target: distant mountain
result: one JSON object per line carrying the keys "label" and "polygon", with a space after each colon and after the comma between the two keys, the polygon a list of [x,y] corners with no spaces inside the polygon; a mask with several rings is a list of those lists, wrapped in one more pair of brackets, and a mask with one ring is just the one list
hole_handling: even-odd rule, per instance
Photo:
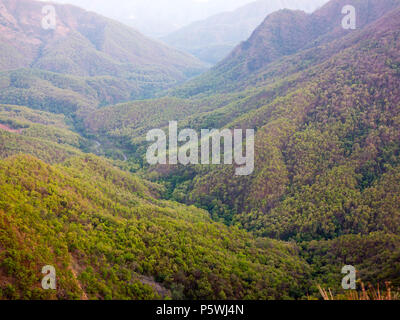
{"label": "distant mountain", "polygon": [[[307,14],[301,11],[281,10],[268,15],[263,22],[253,33],[250,38],[239,45],[222,61],[212,69],[195,79],[185,84],[176,91],[178,96],[190,96],[208,92],[230,92],[248,86],[253,86],[262,71],[276,61],[283,58],[311,48],[315,49],[312,53],[304,54],[302,62],[298,60],[291,66],[283,64],[283,70],[274,69],[274,75],[282,75],[291,71],[291,67],[299,71],[310,65],[310,56],[320,61],[327,57],[319,55],[320,50],[319,45],[323,45],[350,34],[354,30],[345,30],[342,26],[342,8],[348,3],[343,0],[333,0],[311,14]],[[367,1],[360,0],[353,0],[352,5],[356,8],[357,16],[357,29],[359,30],[400,5],[398,0]]]}
{"label": "distant mountain", "polygon": [[[41,24],[44,16],[42,9],[47,3],[29,0],[0,0],[0,67],[0,77],[8,80],[1,84],[2,93],[9,92],[8,97],[13,96],[18,91],[29,88],[29,81],[22,85],[12,83],[19,78],[9,73],[16,69],[38,69],[45,73],[49,72],[81,78],[85,82],[91,82],[91,90],[96,92],[99,105],[150,96],[154,91],[167,88],[200,73],[205,69],[203,64],[195,58],[170,48],[158,42],[150,40],[131,28],[109,19],[70,5],[54,5],[56,13],[56,28],[44,30]],[[54,80],[50,85],[56,89],[65,89],[66,85]],[[82,88],[76,86],[70,90],[82,94]],[[104,86],[104,82],[114,83],[112,91],[108,86]],[[36,80],[31,78],[32,85],[36,85]],[[18,103],[17,99],[5,102]],[[70,83],[70,79],[66,78],[63,82]],[[46,88],[36,88],[38,92]]]}
{"label": "distant mountain", "polygon": [[138,30],[145,35],[152,37],[162,37],[183,27],[193,22],[205,19],[218,13],[233,10],[255,0],[214,0],[210,1],[188,0],[153,0],[149,1],[145,0],[116,0],[112,1],[108,0],[54,0],[54,2],[72,4],[97,13],[124,23]]}
{"label": "distant mountain", "polygon": [[311,12],[328,1],[326,0],[259,0],[232,11],[218,14],[202,21],[195,22],[162,38],[164,42],[183,51],[190,53],[202,60],[209,63],[214,64],[220,61],[228,55],[232,49],[242,41],[246,40],[254,30],[265,18],[269,14],[275,11],[286,8],[303,10]]}

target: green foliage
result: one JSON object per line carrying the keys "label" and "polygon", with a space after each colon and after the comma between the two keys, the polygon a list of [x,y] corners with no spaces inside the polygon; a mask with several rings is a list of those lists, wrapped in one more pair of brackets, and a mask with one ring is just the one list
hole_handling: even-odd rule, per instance
{"label": "green foliage", "polygon": [[341,270],[344,265],[351,265],[357,268],[357,279],[366,284],[370,283],[375,285],[379,284],[380,288],[384,288],[387,281],[390,280],[392,288],[396,289],[400,288],[400,236],[386,233],[378,232],[363,236],[359,235],[350,235],[342,236],[332,240],[322,241],[312,241],[301,244],[302,249],[301,254],[312,267],[312,276],[314,283],[319,284],[321,283],[337,292],[342,288],[340,286],[342,277]]}
{"label": "green foliage", "polygon": [[[63,26],[51,32],[43,32],[42,28],[37,28],[37,22],[42,19],[40,2],[24,0],[16,12],[9,3],[3,5],[0,13],[4,20],[0,42],[2,49],[0,56],[0,103],[23,105],[66,114],[75,112],[78,108],[91,109],[98,106],[152,96],[157,92],[168,88],[205,70],[205,65],[190,55],[185,54],[145,37],[138,32],[122,24],[93,13],[77,8],[70,10],[61,4],[56,5],[58,11],[63,12],[58,18],[58,24]],[[14,21],[10,25],[7,21]]]}
{"label": "green foliage", "polygon": [[28,137],[19,134],[7,132],[0,129],[0,158],[6,158],[13,155],[20,154],[29,154],[49,163],[57,163],[62,162],[72,156],[76,156],[82,153],[77,149],[66,145],[62,145],[46,140]]}
{"label": "green foliage", "polygon": [[[369,13],[351,33],[334,27],[337,1],[333,1],[313,16],[285,11],[270,16],[248,41],[239,46],[231,56],[213,70],[158,99],[129,102],[106,107],[110,104],[150,96],[193,73],[181,64],[169,66],[162,73],[158,67],[166,65],[162,54],[151,57],[158,66],[132,65],[133,52],[140,52],[143,59],[155,48],[147,41],[136,44],[137,34],[112,22],[105,22],[99,39],[87,25],[46,48],[34,64],[35,69],[26,69],[29,58],[17,54],[11,59],[6,55],[18,51],[6,42],[0,56],[0,67],[7,63],[13,67],[0,73],[0,101],[52,112],[35,111],[24,107],[0,106],[0,158],[0,188],[0,299],[146,299],[165,298],[188,299],[281,299],[317,297],[319,285],[336,289],[340,283],[340,268],[345,264],[355,265],[362,281],[376,283],[390,281],[399,286],[400,186],[400,95],[398,23],[400,14],[398,0],[375,0],[354,2]],[[143,159],[147,145],[143,139],[150,128],[166,128],[169,120],[178,120],[181,127],[202,128],[251,128],[256,130],[255,173],[245,177],[236,177],[231,166],[162,166],[149,168]],[[40,268],[48,263],[57,266],[60,287],[55,293],[40,290]],[[113,162],[125,171],[114,168],[109,161],[80,153],[77,148],[120,160]],[[73,131],[71,123],[95,145]],[[127,171],[134,172],[156,183],[146,181]],[[120,47],[125,42],[127,51]]]}
{"label": "green foliage", "polygon": [[4,124],[13,129],[17,130],[22,136],[27,137],[37,138],[42,140],[46,140],[60,144],[67,145],[78,148],[85,144],[85,140],[81,138],[79,134],[72,132],[67,124],[67,121],[63,115],[57,115],[41,111],[35,111],[26,107],[14,106],[6,106],[0,105],[0,123]]}
{"label": "green foliage", "polygon": [[[142,158],[146,148],[142,136],[151,128],[166,128],[169,119],[179,120],[180,127],[200,128],[256,128],[256,169],[251,176],[238,178],[231,167],[217,166],[212,169],[201,166],[143,168],[142,174],[166,185],[168,198],[207,209],[214,220],[241,226],[255,235],[302,243],[302,253],[313,270],[314,285],[308,292],[312,295],[317,292],[316,284],[328,283],[327,287],[336,288],[340,283],[340,265],[346,262],[358,266],[363,281],[379,282],[394,281],[398,286],[397,251],[391,254],[389,248],[395,247],[399,235],[400,135],[400,96],[398,23],[399,11],[397,1],[371,1],[367,4],[357,0],[357,6],[375,13],[361,19],[358,29],[350,34],[338,29],[317,24],[315,30],[305,31],[301,13],[297,15],[293,23],[287,18],[291,13],[281,13],[269,18],[246,43],[242,44],[229,58],[209,72],[171,92],[174,97],[120,105],[92,113],[85,122],[92,133],[106,136],[125,144],[135,157]],[[296,39],[287,34],[274,33],[284,23],[294,28],[299,24],[304,32]],[[329,5],[318,13],[330,17],[333,5]],[[373,20],[387,13],[384,24]],[[337,250],[343,243],[343,252]],[[375,251],[374,240],[379,249]]]}
{"label": "green foliage", "polygon": [[[268,299],[295,298],[302,296],[305,275],[309,270],[298,256],[296,245],[264,239],[257,240],[235,227],[229,228],[210,219],[205,211],[175,203],[155,199],[148,183],[112,167],[108,163],[93,156],[72,158],[62,165],[51,166],[29,156],[19,156],[0,161],[0,215],[2,224],[0,236],[1,257],[0,274],[4,274],[4,279],[1,283],[1,297],[26,299],[55,297],[61,299],[81,298],[86,295],[89,299],[153,299],[161,296],[197,299]],[[39,289],[41,265],[56,265],[59,284],[56,292],[45,294]]]}

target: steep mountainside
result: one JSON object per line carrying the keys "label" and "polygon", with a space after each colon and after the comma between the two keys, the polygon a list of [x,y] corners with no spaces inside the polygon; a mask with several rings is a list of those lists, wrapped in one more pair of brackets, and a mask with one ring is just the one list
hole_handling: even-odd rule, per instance
{"label": "steep mountainside", "polygon": [[[88,142],[70,130],[68,117],[18,106],[0,105],[0,299],[155,299],[164,298],[187,299],[285,299],[302,297],[309,285],[306,277],[310,270],[295,244],[256,238],[244,231],[211,221],[207,211],[160,199],[163,187],[116,168],[110,161],[91,155],[84,155],[81,150]],[[55,266],[57,274],[57,291],[41,290],[42,268],[47,265]]]}
{"label": "steep mountainside", "polygon": [[[180,96],[192,96],[201,93],[208,93],[232,91],[249,84],[249,78],[258,75],[268,67],[271,63],[284,57],[292,55],[305,49],[318,47],[343,37],[348,34],[352,34],[354,30],[346,30],[342,28],[342,8],[349,3],[344,0],[335,0],[328,3],[320,9],[311,14],[306,14],[300,11],[281,10],[268,16],[261,25],[257,28],[249,39],[241,44],[224,60],[208,72],[179,88],[176,93]],[[356,9],[356,25],[359,30],[395,8],[399,5],[399,1],[395,0],[369,1],[355,0],[351,3]],[[302,61],[296,61],[297,72],[309,66],[310,57],[306,56]],[[317,52],[313,52],[312,59],[318,58]],[[279,70],[280,77],[285,70]]]}
{"label": "steep mountainside", "polygon": [[271,13],[284,8],[304,10],[310,13],[328,1],[326,0],[259,0],[236,9],[235,11],[218,14],[205,20],[196,22],[189,25],[162,38],[163,41],[170,45],[183,51],[188,52],[199,58],[201,60],[213,64],[221,61],[241,42],[247,39],[258,25]]}
{"label": "steep mountainside", "polygon": [[[180,127],[201,128],[255,128],[256,169],[252,175],[245,177],[236,177],[232,166],[149,167],[152,179],[163,182],[168,189],[168,197],[207,209],[214,219],[230,224],[238,224],[257,235],[302,243],[302,253],[313,268],[314,275],[328,283],[336,283],[338,275],[333,273],[341,264],[349,262],[357,264],[364,281],[391,281],[399,285],[398,270],[400,251],[376,251],[371,244],[375,241],[380,248],[396,247],[400,233],[400,159],[400,2],[375,0],[366,7],[359,1],[352,2],[358,11],[358,29],[349,31],[341,29],[342,7],[347,1],[334,0],[311,16],[297,11],[282,11],[268,17],[247,43],[237,48],[227,60],[205,75],[173,92],[184,98],[168,98],[138,103],[130,103],[107,108],[93,114],[86,122],[95,132],[125,142],[134,155],[144,154],[146,145],[138,138],[152,127],[152,115],[148,122],[139,116],[146,110],[157,114],[157,127],[165,127],[170,119],[179,120]],[[279,17],[294,28],[290,33],[280,29],[282,22]],[[306,22],[319,20],[316,28]],[[384,273],[379,261],[393,261],[384,265]],[[356,243],[361,255],[351,246]]]}
{"label": "steep mountainside", "polygon": [[[367,40],[372,34],[376,33],[376,28],[382,28],[394,34],[396,26],[385,26],[384,12],[389,12],[399,1],[386,0],[386,7],[383,1],[371,1],[371,9],[383,6],[377,11],[382,12],[382,16],[369,14],[368,16],[382,19],[372,25],[367,25],[351,32],[343,30],[343,35],[336,40],[322,45],[315,41],[316,46],[304,49],[295,54],[278,58],[272,59],[267,55],[263,58],[264,49],[269,45],[269,37],[265,45],[261,38],[253,42],[250,50],[256,53],[257,59],[249,62],[256,64],[258,58],[266,62],[260,62],[264,67],[245,73],[239,63],[238,68],[242,73],[241,78],[235,79],[235,71],[229,69],[224,73],[217,68],[171,92],[180,98],[165,98],[136,102],[132,102],[104,108],[89,115],[84,121],[89,130],[111,136],[137,139],[141,137],[151,128],[167,126],[170,119],[181,121],[181,126],[189,126],[196,129],[227,126],[251,111],[267,106],[276,99],[290,94],[298,89],[303,89],[312,77],[316,78],[324,74],[324,70],[330,67],[337,60],[336,56],[344,52],[352,52],[347,55],[363,52],[368,55],[368,50],[375,51],[372,55],[379,53],[383,62],[387,57],[393,60],[394,53],[381,52],[379,48],[371,47],[366,41],[374,42],[374,39]],[[331,11],[330,7],[339,8],[343,1],[332,1],[319,11],[324,12]],[[288,16],[299,15],[304,18],[304,12],[282,11],[271,16],[282,15]],[[336,20],[341,27],[341,8],[330,13],[337,19],[330,18],[327,20]],[[288,47],[287,51],[297,51]],[[221,72],[220,76],[216,77],[217,71]],[[260,117],[259,121],[269,120]],[[273,19],[269,16],[265,21]],[[354,62],[356,68],[359,62]]]}
{"label": "steep mountainside", "polygon": [[[152,299],[159,298],[192,299],[281,299],[302,296],[308,267],[298,256],[298,249],[295,245],[264,239],[256,239],[242,231],[213,222],[204,210],[155,199],[156,186],[116,169],[107,162],[93,156],[83,156],[71,159],[61,165],[51,166],[30,156],[15,156],[0,162],[0,299]],[[57,268],[57,291],[40,289],[41,268],[50,264]]]}
{"label": "steep mountainside", "polygon": [[[41,11],[47,3],[29,0],[0,0],[0,42],[2,49],[0,53],[0,66],[3,90],[13,92],[21,90],[21,86],[13,83],[14,77],[10,72],[16,69],[35,69],[62,74],[65,79],[52,84],[56,89],[64,90],[65,83],[71,83],[71,76],[78,77],[81,81],[88,83],[91,90],[98,94],[96,104],[112,103],[148,96],[158,90],[162,90],[199,73],[204,70],[203,64],[191,56],[181,53],[162,44],[148,39],[132,29],[114,21],[69,5],[54,5],[56,14],[55,29],[46,29],[42,27],[42,20],[47,15]],[[34,89],[44,97],[48,88],[44,85]],[[71,89],[76,94],[81,94],[84,89],[78,86]],[[14,101],[0,101],[17,104],[18,98],[7,98]],[[36,82],[36,76],[32,74],[31,81]],[[30,88],[30,84],[25,84],[24,89]]]}
{"label": "steep mountainside", "polygon": [[[292,238],[308,240],[320,237],[331,238],[345,233],[387,230],[398,234],[398,213],[397,205],[387,211],[380,209],[380,213],[373,213],[375,209],[365,203],[368,194],[376,188],[386,188],[387,181],[385,173],[393,169],[392,179],[399,163],[399,128],[398,124],[400,98],[399,85],[399,21],[400,10],[397,9],[364,30],[341,42],[342,50],[325,61],[304,71],[287,93],[235,119],[228,127],[256,128],[257,132],[256,143],[256,171],[248,180],[235,183],[230,169],[217,169],[195,181],[195,192],[190,199],[197,201],[204,195],[212,195],[230,207],[233,213],[240,213],[240,221],[250,229],[262,229],[261,234],[285,239]],[[377,215],[381,217],[382,224],[377,223]],[[324,203],[331,204],[324,208]]]}
{"label": "steep mountainside", "polygon": [[[0,75],[0,100],[8,104],[0,106],[0,299],[146,299],[163,298],[192,299],[281,299],[318,297],[318,285],[332,288],[334,294],[341,294],[341,267],[349,264],[355,266],[362,282],[381,286],[388,281],[400,292],[400,103],[400,0],[353,0],[357,15],[357,30],[342,30],[342,6],[350,4],[348,0],[332,0],[314,14],[285,10],[269,15],[248,41],[237,47],[228,58],[209,72],[157,99],[127,102],[109,106],[104,105],[126,99],[132,90],[142,87],[128,76],[90,74],[92,68],[80,70],[81,57],[54,64],[70,74],[27,68],[3,71]],[[250,176],[235,176],[234,166],[149,166],[144,158],[148,145],[144,138],[150,129],[167,127],[170,120],[178,120],[180,128],[238,128],[255,130],[255,170]],[[40,289],[41,267],[54,264],[58,275],[58,291],[49,293]],[[54,43],[40,62],[41,68],[51,65]],[[107,42],[108,47],[121,59],[124,55]],[[68,44],[87,40],[68,37]],[[108,160],[84,152],[108,155]],[[110,57],[103,48],[99,58]],[[85,138],[74,132],[78,125]],[[62,30],[71,24],[63,21]],[[29,49],[23,56],[29,60]]]}

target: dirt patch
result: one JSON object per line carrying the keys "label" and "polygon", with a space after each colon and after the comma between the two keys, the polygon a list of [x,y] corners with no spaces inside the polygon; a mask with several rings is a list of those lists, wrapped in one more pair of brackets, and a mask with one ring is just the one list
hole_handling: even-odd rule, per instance
{"label": "dirt patch", "polygon": [[0,124],[0,130],[3,130],[14,133],[18,133],[20,134],[22,133],[22,129],[13,129],[3,124]]}
{"label": "dirt patch", "polygon": [[72,254],[71,256],[71,262],[70,269],[76,281],[79,288],[82,292],[81,300],[89,300],[87,295],[83,289],[78,279],[78,273],[80,273],[81,269],[76,259]]}
{"label": "dirt patch", "polygon": [[15,281],[16,280],[11,277],[12,276],[6,275],[5,271],[0,268],[0,288],[5,287],[10,284],[13,285],[14,285]]}
{"label": "dirt patch", "polygon": [[153,278],[145,276],[140,276],[139,280],[140,280],[141,283],[151,286],[161,297],[165,298],[165,297],[170,295],[170,291],[155,281]]}

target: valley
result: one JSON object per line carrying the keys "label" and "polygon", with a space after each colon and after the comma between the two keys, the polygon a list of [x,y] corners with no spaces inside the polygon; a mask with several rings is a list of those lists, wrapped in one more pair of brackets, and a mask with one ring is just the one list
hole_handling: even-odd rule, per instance
{"label": "valley", "polygon": [[[0,0],[0,299],[12,300],[25,299],[153,300],[158,299],[191,300],[322,300],[320,288],[330,289],[336,299],[350,298],[341,286],[343,265],[353,265],[357,270],[358,283],[383,288],[389,281],[395,298],[400,289],[400,0],[351,0],[357,14],[357,29],[343,29],[341,21],[347,0],[332,0],[311,13],[285,9],[268,14],[246,41],[240,43],[211,69],[197,58],[145,37],[137,31],[118,22],[70,5],[55,4],[57,27],[52,31],[40,29],[42,3],[32,0]],[[153,142],[145,138],[154,129],[165,132],[161,141],[170,148],[186,140],[177,137],[186,128],[200,137],[202,130],[218,129],[226,133],[254,131],[254,154],[248,141],[243,156],[254,155],[254,170],[245,175],[236,175],[237,166],[214,162],[179,163],[149,163],[146,153]],[[57,270],[57,290],[44,290],[40,287],[41,267],[52,264]],[[200,139],[193,150],[202,151]],[[176,126],[171,134],[171,122]]]}

